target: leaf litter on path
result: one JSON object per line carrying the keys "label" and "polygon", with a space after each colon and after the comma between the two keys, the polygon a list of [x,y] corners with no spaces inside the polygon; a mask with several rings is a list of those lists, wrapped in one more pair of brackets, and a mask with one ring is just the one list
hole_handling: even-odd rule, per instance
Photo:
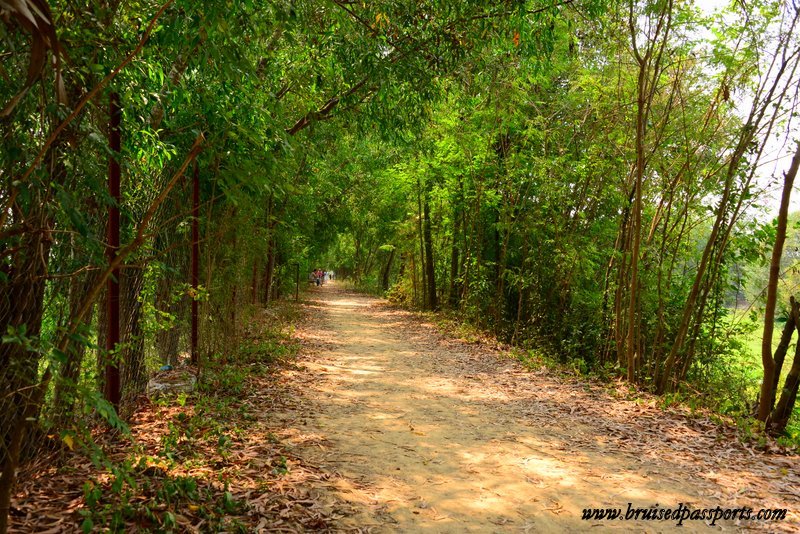
{"label": "leaf litter on path", "polygon": [[[708,530],[704,522],[623,522],[581,521],[582,508],[662,507],[675,509],[681,502],[693,508],[788,508],[787,520],[769,523],[717,522],[727,530],[765,529],[781,533],[800,530],[800,474],[798,457],[774,445],[766,452],[740,442],[734,429],[712,420],[710,415],[675,407],[661,408],[655,397],[639,393],[634,397],[623,381],[605,384],[540,368],[531,371],[509,356],[507,348],[490,339],[463,341],[439,331],[428,316],[396,309],[376,299],[332,288],[315,292],[315,299],[307,303],[313,318],[296,332],[304,345],[302,371],[292,372],[288,384],[302,400],[309,419],[294,437],[299,453],[325,470],[334,467],[341,478],[326,490],[349,502],[358,511],[335,522],[338,529],[366,525],[381,531],[490,532],[511,531],[590,530],[598,526],[653,532]],[[325,448],[308,447],[307,432],[325,441]]]}

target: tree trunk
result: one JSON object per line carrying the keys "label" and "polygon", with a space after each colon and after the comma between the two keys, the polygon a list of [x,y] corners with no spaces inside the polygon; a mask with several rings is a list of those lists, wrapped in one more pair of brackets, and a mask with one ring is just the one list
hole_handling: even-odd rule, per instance
{"label": "tree trunk", "polygon": [[[0,264],[0,272],[4,275],[0,280],[0,334],[7,335],[14,331],[21,341],[38,338],[41,332],[46,282],[48,273],[54,221],[52,216],[50,190],[44,187],[30,189],[30,199],[8,208],[14,219],[28,229],[16,238],[0,241],[0,251],[7,260]],[[2,389],[0,396],[0,534],[7,532],[11,496],[16,479],[24,438],[28,433],[31,422],[40,410],[42,398],[38,391],[40,354],[33,350],[27,350],[25,342],[5,341],[0,344],[0,382]],[[61,149],[55,142],[48,152],[46,158],[50,182],[61,183],[65,182],[66,170],[60,157]],[[8,149],[9,139],[4,139],[3,149]],[[25,443],[29,447],[36,443]],[[12,171],[7,176],[15,176]]]}
{"label": "tree trunk", "polygon": [[[111,153],[108,162],[108,193],[113,201],[108,207],[106,257],[110,265],[117,256],[120,246],[121,161],[121,135],[120,131],[121,111],[118,94],[113,92],[110,96],[109,117],[109,149]],[[115,267],[106,283],[107,299],[106,298],[107,310],[106,353],[104,393],[106,399],[118,410],[121,398],[120,365],[116,352],[120,341],[120,269]]]}
{"label": "tree trunk", "polygon": [[262,288],[262,305],[268,305],[272,280],[272,272],[270,266],[273,261],[272,257],[273,253],[274,238],[273,234],[275,224],[273,220],[274,197],[271,193],[267,205],[266,219],[267,241],[267,256],[264,268],[263,282],[265,287]]}
{"label": "tree trunk", "polygon": [[412,293],[414,305],[416,305],[418,297],[418,286],[417,271],[414,252],[413,251],[408,254],[408,256],[410,263],[411,278],[412,286]]}
{"label": "tree trunk", "polygon": [[398,270],[398,279],[402,279],[406,272],[406,254],[401,252],[400,257],[400,264]]}
{"label": "tree trunk", "polygon": [[462,206],[463,202],[463,178],[460,174],[458,177],[458,190],[456,198],[452,201],[453,207],[452,215],[453,219],[453,228],[450,265],[448,297],[448,304],[450,308],[455,309],[458,307],[461,290],[459,282],[459,264],[461,252],[459,245],[459,240],[464,232],[465,234],[466,228],[462,228],[463,210]]}
{"label": "tree trunk", "polygon": [[[12,256],[13,260],[0,294],[0,331],[6,334],[10,331],[16,331],[20,338],[36,338],[41,330],[45,284],[51,240],[52,222],[46,212],[45,200],[31,199],[31,211],[24,219],[34,230],[22,235],[18,250]],[[27,350],[25,344],[11,341],[0,343],[0,370],[4,387],[0,399],[0,534],[7,531],[11,495],[16,478],[16,471],[19,463],[23,437],[27,431],[29,415],[37,410],[34,385],[37,384],[39,356],[36,352]]]}
{"label": "tree trunk", "polygon": [[427,308],[431,310],[438,310],[438,301],[436,289],[436,282],[432,238],[429,200],[426,195],[424,202],[424,234],[425,256],[425,265],[427,288]]}
{"label": "tree trunk", "polygon": [[449,307],[454,309],[458,306],[460,290],[458,282],[459,272],[459,260],[460,252],[458,244],[458,239],[460,220],[457,211],[454,215],[454,222],[453,239],[451,251],[450,266],[450,282],[448,294],[448,301]]}
{"label": "tree trunk", "polygon": [[492,241],[494,256],[493,278],[495,288],[494,309],[494,331],[498,334],[502,322],[504,303],[504,294],[505,292],[503,274],[504,270],[504,249],[499,229],[500,221],[500,213],[498,209],[495,215],[495,221],[493,231]]}
{"label": "tree trunk", "polygon": [[637,16],[634,12],[634,5],[631,1],[628,21],[633,55],[638,65],[636,130],[635,137],[636,160],[633,172],[633,203],[631,217],[629,249],[630,265],[630,286],[627,313],[627,326],[625,338],[625,364],[627,368],[627,379],[631,382],[635,381],[637,366],[640,362],[642,354],[640,338],[641,330],[639,267],[642,232],[643,192],[644,175],[648,162],[646,155],[647,128],[651,113],[653,99],[663,67],[663,55],[668,43],[671,29],[673,2],[669,0],[659,6],[655,21],[650,20],[645,35],[648,41],[644,51],[640,51],[636,42],[641,33],[637,29]]}
{"label": "tree trunk", "polygon": [[[66,355],[66,360],[63,364],[55,388],[53,405],[56,412],[55,418],[57,426],[63,428],[71,419],[76,399],[76,389],[80,379],[80,371],[88,343],[78,342],[71,345]],[[96,282],[95,275],[91,273],[83,273],[75,276],[70,280],[69,293],[69,317],[75,316],[83,297]],[[87,319],[87,324],[91,322],[92,310]]]}
{"label": "tree trunk", "polygon": [[389,287],[390,275],[391,269],[395,255],[396,251],[396,247],[392,247],[388,258],[385,266],[382,272],[381,281],[381,285],[383,292],[388,291]]}
{"label": "tree trunk", "polygon": [[[181,328],[172,324],[169,328],[158,331],[155,336],[156,349],[161,362],[174,366],[178,363],[178,356],[180,349]],[[179,317],[183,316],[185,300],[178,300],[174,298],[173,291],[175,291],[175,278],[169,275],[160,277],[157,283],[156,302],[156,308],[160,311],[165,312],[174,317]],[[185,272],[186,268],[185,256],[182,252],[182,247],[170,255],[169,259],[173,262],[171,266],[178,272]]]}
{"label": "tree trunk", "polygon": [[[672,371],[679,353],[683,350],[690,323],[695,311],[702,282],[706,276],[710,264],[721,262],[728,236],[736,220],[739,209],[733,210],[734,214],[729,216],[730,210],[736,191],[736,180],[745,154],[754,141],[757,132],[761,130],[764,118],[769,110],[772,114],[769,124],[774,122],[781,108],[777,103],[785,97],[789,90],[790,73],[794,73],[800,58],[797,54],[789,54],[786,48],[790,39],[780,39],[777,44],[773,57],[782,58],[773,76],[765,76],[756,93],[757,99],[753,104],[745,124],[741,127],[736,147],[728,160],[722,195],[715,211],[715,221],[696,270],[692,287],[683,307],[682,315],[669,353],[664,363],[663,369],[656,379],[657,393],[662,393],[669,387],[674,386]],[[751,171],[741,191],[749,187],[754,171]],[[796,16],[791,23],[792,31],[797,21]],[[755,168],[757,159],[748,163]],[[743,200],[740,196],[739,207]]]}
{"label": "tree trunk", "polygon": [[417,226],[419,242],[421,284],[422,292],[422,300],[421,304],[424,309],[427,305],[429,300],[427,295],[428,289],[427,276],[427,268],[425,260],[424,232],[423,227],[424,219],[422,201],[421,183],[419,178],[417,175],[417,186],[418,222]]}
{"label": "tree trunk", "polygon": [[790,313],[784,326],[779,344],[775,351],[773,358],[775,362],[775,371],[773,381],[771,386],[773,399],[776,398],[780,377],[793,332],[795,328],[800,328],[800,305],[792,295],[790,298]]}
{"label": "tree trunk", "polygon": [[798,386],[800,382],[800,343],[798,343],[795,352],[793,364],[788,374],[779,400],[777,404],[766,422],[766,426],[769,431],[774,434],[781,434],[785,429],[793,412],[798,391]]}
{"label": "tree trunk", "polygon": [[251,304],[256,306],[258,298],[258,261],[254,260],[253,264],[251,284]]}
{"label": "tree trunk", "polygon": [[518,339],[519,328],[522,321],[524,300],[525,280],[526,275],[525,266],[527,261],[528,251],[528,233],[524,234],[520,264],[518,283],[518,292],[516,316],[511,342],[513,346]]}
{"label": "tree trunk", "polygon": [[270,231],[270,235],[268,247],[267,258],[265,269],[263,301],[264,305],[268,305],[271,301],[272,293],[272,288],[274,276],[275,258],[275,241],[273,233],[274,229],[271,224]]}
{"label": "tree trunk", "polygon": [[121,342],[123,347],[121,354],[120,368],[121,382],[121,406],[123,412],[130,413],[134,405],[135,399],[144,391],[147,381],[144,347],[144,337],[142,329],[142,303],[140,297],[144,284],[144,268],[140,266],[127,266],[121,270],[120,293]]}
{"label": "tree trunk", "polygon": [[646,120],[646,91],[648,63],[644,60],[640,60],[639,71],[636,130],[636,159],[634,185],[634,198],[631,229],[630,272],[631,272],[628,309],[625,360],[627,368],[627,379],[630,383],[635,381],[638,331],[638,324],[636,312],[639,300],[639,283],[638,279],[641,236],[642,197],[643,178],[645,167],[645,148],[644,144]]}
{"label": "tree trunk", "polygon": [[777,222],[776,235],[770,264],[765,311],[764,329],[762,339],[762,364],[764,371],[757,417],[760,421],[766,421],[770,414],[774,401],[773,383],[775,379],[776,364],[772,352],[772,342],[777,294],[777,287],[779,279],[781,258],[786,235],[787,221],[792,187],[800,164],[800,142],[789,169],[784,178],[783,189]]}
{"label": "tree trunk", "polygon": [[[238,343],[237,314],[238,300],[238,278],[240,261],[238,254],[238,238],[237,227],[235,221],[232,230],[232,250],[231,259],[233,266],[232,272],[233,284],[231,289],[230,312],[230,331],[232,334],[232,346],[236,347]],[[236,210],[234,209],[231,220],[236,221]],[[224,357],[227,361],[227,350]]]}

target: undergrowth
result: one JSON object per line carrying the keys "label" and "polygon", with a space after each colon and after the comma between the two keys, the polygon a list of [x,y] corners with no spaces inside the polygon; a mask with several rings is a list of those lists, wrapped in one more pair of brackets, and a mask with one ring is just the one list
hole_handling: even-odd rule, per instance
{"label": "undergrowth", "polygon": [[[296,317],[292,307],[285,307],[277,324],[269,325],[270,320],[261,321],[248,335],[236,353],[206,359],[195,392],[163,396],[140,410],[137,416],[146,423],[131,426],[132,432],[99,445],[87,440],[84,445],[99,474],[90,477],[83,485],[84,506],[79,510],[81,528],[85,532],[104,530],[115,532],[130,529],[158,532],[184,531],[196,524],[203,531],[249,532],[251,528],[246,514],[248,505],[231,487],[237,469],[231,452],[253,432],[261,415],[248,398],[257,380],[271,374],[278,364],[295,356],[299,347],[291,338],[291,329],[284,326]],[[276,448],[271,476],[281,476],[287,473],[286,460]],[[271,433],[267,443],[278,445]]]}
{"label": "undergrowth", "polygon": [[[692,380],[681,385],[677,391],[655,397],[657,403],[664,409],[676,406],[686,408],[689,414],[704,414],[720,424],[734,426],[741,441],[760,448],[765,447],[768,442],[762,423],[753,418],[753,370],[744,363],[738,350],[745,350],[734,344],[731,350],[722,355],[718,360],[706,363],[695,370],[695,374],[702,374],[702,380]],[[547,345],[527,338],[524,343],[504,346],[506,354],[518,361],[529,371],[544,368],[563,377],[584,377],[605,385],[612,396],[620,397],[619,380],[623,370],[617,365],[591,365],[583,358],[574,358],[565,362],[551,351],[544,349]],[[434,324],[441,333],[468,343],[485,343],[500,345],[492,333],[450,311],[416,312]],[[790,449],[800,449],[800,416],[795,416],[782,436],[777,438],[778,445]],[[625,382],[624,398],[636,401],[651,393]],[[710,385],[700,391],[691,384],[703,382]],[[800,408],[795,407],[796,414]]]}

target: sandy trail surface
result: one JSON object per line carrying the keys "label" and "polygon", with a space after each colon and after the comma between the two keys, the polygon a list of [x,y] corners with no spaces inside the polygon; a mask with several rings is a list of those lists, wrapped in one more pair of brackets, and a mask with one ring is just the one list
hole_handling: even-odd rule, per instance
{"label": "sandy trail surface", "polygon": [[306,305],[311,317],[298,332],[305,345],[301,365],[286,378],[301,399],[293,413],[280,414],[287,428],[284,435],[299,456],[332,475],[320,489],[321,499],[340,503],[337,529],[370,532],[547,532],[620,530],[646,532],[678,531],[674,521],[582,521],[583,508],[620,508],[677,507],[680,502],[692,508],[725,507],[788,508],[789,516],[781,522],[720,521],[713,528],[703,521],[685,521],[682,532],[736,531],[752,528],[771,531],[797,531],[800,494],[797,457],[754,451],[739,443],[731,431],[702,417],[656,407],[655,401],[616,394],[613,386],[559,377],[546,369],[530,372],[496,348],[444,336],[418,316],[389,307],[384,301],[346,292],[332,284],[312,291]]}

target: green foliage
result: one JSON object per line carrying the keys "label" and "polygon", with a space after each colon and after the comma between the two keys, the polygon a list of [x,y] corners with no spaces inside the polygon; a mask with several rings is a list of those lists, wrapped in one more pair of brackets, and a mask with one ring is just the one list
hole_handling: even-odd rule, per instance
{"label": "green foliage", "polygon": [[[195,516],[205,519],[210,529],[246,532],[247,526],[235,517],[246,513],[246,503],[236,498],[223,478],[224,490],[218,491],[207,477],[181,474],[187,468],[227,465],[237,444],[247,433],[246,427],[257,420],[243,400],[247,398],[248,381],[255,378],[252,365],[273,366],[279,359],[286,360],[296,353],[296,348],[282,329],[273,327],[263,329],[264,337],[259,344],[245,343],[237,355],[224,366],[208,369],[201,383],[202,389],[188,396],[164,397],[159,400],[160,408],[171,414],[153,455],[143,454],[141,446],[133,445],[123,461],[113,461],[88,438],[80,443],[87,446],[98,467],[111,475],[86,481],[83,488],[86,506],[81,512],[83,530],[103,528],[115,531],[133,523],[151,531],[179,531],[178,514],[185,515],[187,506]],[[287,459],[283,456],[276,456],[272,474],[279,476],[288,473]]]}

